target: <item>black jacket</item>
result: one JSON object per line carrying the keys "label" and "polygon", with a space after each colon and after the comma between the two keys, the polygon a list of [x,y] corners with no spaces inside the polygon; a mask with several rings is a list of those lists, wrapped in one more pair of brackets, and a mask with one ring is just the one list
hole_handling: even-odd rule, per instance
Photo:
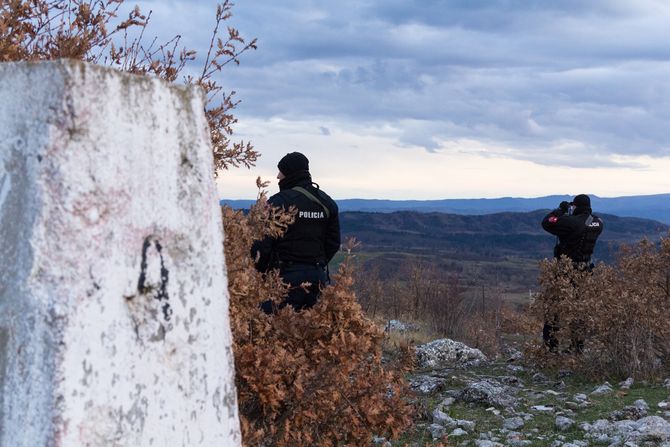
{"label": "black jacket", "polygon": [[604,222],[598,216],[592,215],[591,208],[577,209],[574,214],[569,215],[559,208],[552,211],[543,218],[542,225],[543,229],[552,234],[558,237],[559,241],[554,250],[554,256],[557,258],[562,255],[566,255],[574,262],[589,262],[594,250],[597,239],[602,232],[604,227]]}
{"label": "black jacket", "polygon": [[[338,208],[336,204],[330,197],[311,182],[311,178],[307,177],[299,181],[288,184],[281,185],[281,191],[269,198],[268,203],[274,206],[283,208],[287,210],[292,206],[298,208],[294,223],[289,226],[286,232],[282,237],[275,239],[268,237],[261,241],[257,241],[253,244],[251,252],[254,258],[259,255],[256,268],[263,273],[272,268],[277,268],[285,264],[321,264],[326,265],[340,248],[340,230]],[[313,195],[328,209],[328,214],[320,204],[315,202],[300,191],[292,189],[297,186],[303,188]]]}

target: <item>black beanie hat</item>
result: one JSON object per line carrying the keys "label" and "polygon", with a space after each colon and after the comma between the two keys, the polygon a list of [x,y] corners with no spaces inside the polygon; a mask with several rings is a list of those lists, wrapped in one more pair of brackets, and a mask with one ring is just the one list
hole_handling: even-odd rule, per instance
{"label": "black beanie hat", "polygon": [[590,208],[591,204],[589,196],[585,194],[581,194],[576,196],[573,200],[573,204],[575,207],[584,208]]}
{"label": "black beanie hat", "polygon": [[278,166],[279,171],[287,177],[292,176],[292,175],[301,171],[309,171],[309,162],[306,156],[301,153],[297,152],[293,152],[286,155],[279,161]]}

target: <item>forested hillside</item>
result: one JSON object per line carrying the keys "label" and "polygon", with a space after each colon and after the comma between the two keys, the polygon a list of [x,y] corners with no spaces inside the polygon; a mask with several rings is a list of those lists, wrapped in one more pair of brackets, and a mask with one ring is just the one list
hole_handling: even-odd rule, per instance
{"label": "forested hillside", "polygon": [[[439,213],[401,212],[388,213],[342,212],[341,219],[343,237],[354,236],[362,243],[362,255],[366,268],[376,267],[382,276],[394,277],[402,274],[406,264],[419,260],[428,262],[447,273],[458,273],[472,285],[503,286],[508,290],[527,291],[535,287],[537,278],[537,261],[552,256],[555,238],[541,228],[540,223],[548,209],[525,213],[502,213],[473,216]],[[605,222],[605,229],[597,246],[594,256],[595,261],[612,262],[618,247],[623,243],[633,243],[645,237],[655,241],[668,232],[669,226],[653,220],[599,214]]]}

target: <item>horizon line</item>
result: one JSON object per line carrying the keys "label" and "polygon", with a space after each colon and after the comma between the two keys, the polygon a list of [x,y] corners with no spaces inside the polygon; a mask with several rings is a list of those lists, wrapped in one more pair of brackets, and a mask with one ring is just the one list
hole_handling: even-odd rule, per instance
{"label": "horizon line", "polygon": [[[431,202],[455,200],[492,200],[515,199],[527,200],[551,198],[552,197],[572,197],[576,194],[550,194],[548,195],[527,197],[517,196],[485,197],[461,198],[424,199],[391,199],[369,198],[356,197],[350,198],[343,198],[333,199],[337,201],[350,200],[382,201],[391,202]],[[588,194],[591,198],[604,199],[614,199],[637,198],[663,196],[670,196],[670,192],[666,193],[644,194],[616,196],[600,196],[596,194]],[[250,199],[242,199],[220,198],[219,201],[256,201],[256,198]]]}

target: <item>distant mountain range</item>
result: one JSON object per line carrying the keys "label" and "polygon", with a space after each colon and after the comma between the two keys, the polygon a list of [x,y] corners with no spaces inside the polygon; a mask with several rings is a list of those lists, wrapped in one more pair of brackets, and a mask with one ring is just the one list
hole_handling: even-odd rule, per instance
{"label": "distant mountain range", "polygon": [[[362,243],[360,257],[365,269],[373,269],[386,278],[403,278],[416,260],[430,263],[445,275],[458,274],[463,284],[471,289],[486,286],[499,285],[507,292],[521,296],[537,286],[538,260],[553,256],[553,249],[556,239],[541,228],[541,220],[550,209],[556,208],[561,201],[573,199],[568,196],[550,196],[541,198],[455,199],[424,201],[402,201],[354,199],[338,200],[342,237],[354,236]],[[670,230],[670,194],[613,198],[592,197],[593,211],[605,221],[605,228],[594,253],[594,261],[612,262],[616,257],[620,244],[633,244],[645,237],[656,242]],[[221,202],[237,209],[247,209],[254,201],[225,200]]]}
{"label": "distant mountain range", "polygon": [[[517,198],[507,197],[491,199],[454,199],[432,200],[387,200],[365,199],[350,199],[336,200],[341,211],[353,211],[386,213],[400,211],[413,211],[425,213],[436,212],[463,215],[482,215],[506,212],[526,212],[556,208],[561,201],[572,201],[572,196],[553,195],[535,198]],[[593,209],[595,213],[603,213],[626,217],[635,217],[656,220],[670,225],[670,194],[659,194],[649,195],[606,198],[591,195]],[[231,200],[223,199],[220,204],[226,204],[237,209],[247,208],[255,201],[247,200]]]}
{"label": "distant mountain range", "polygon": [[[486,215],[461,215],[441,213],[397,212],[390,213],[348,212],[341,213],[340,220],[343,237],[354,236],[364,244],[364,249],[381,251],[392,250],[438,254],[463,258],[472,258],[492,260],[513,256],[519,258],[540,259],[547,256],[551,257],[555,238],[542,229],[541,222],[547,211],[509,212]],[[634,243],[645,237],[653,241],[668,233],[670,226],[650,219],[623,217],[602,213],[596,213],[605,222],[605,229],[597,246],[595,256],[600,259],[611,261],[618,245],[622,243]]]}
{"label": "distant mountain range", "polygon": [[[510,290],[524,291],[536,287],[537,263],[540,259],[552,257],[556,239],[541,228],[541,221],[547,210],[530,212],[508,212],[485,215],[461,215],[441,213],[403,212],[383,213],[355,212],[342,212],[340,216],[341,229],[343,237],[354,236],[362,243],[361,252],[367,268],[377,267],[378,271],[389,277],[403,277],[407,275],[406,267],[412,264],[411,259],[421,259],[436,266],[442,271],[460,274],[468,286],[499,284]],[[594,261],[613,262],[621,244],[633,244],[645,237],[655,242],[662,236],[667,236],[670,226],[653,220],[631,217],[621,217],[604,213],[597,213],[605,223],[604,231],[596,246]]]}

